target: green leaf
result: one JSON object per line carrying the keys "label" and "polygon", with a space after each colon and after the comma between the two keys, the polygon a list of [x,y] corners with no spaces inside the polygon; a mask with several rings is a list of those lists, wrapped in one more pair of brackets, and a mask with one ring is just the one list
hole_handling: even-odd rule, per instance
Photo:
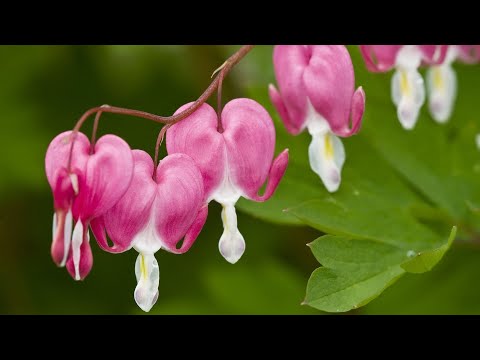
{"label": "green leaf", "polygon": [[480,277],[480,253],[477,246],[461,246],[452,247],[447,256],[431,271],[421,275],[413,274],[407,274],[393,286],[389,288],[380,296],[362,309],[361,314],[480,314],[480,292],[477,284]]}
{"label": "green leaf", "polygon": [[408,250],[377,241],[357,239],[341,236],[328,235],[320,237],[309,245],[315,257],[323,266],[314,271],[308,282],[306,297],[304,303],[323,311],[334,312],[343,312],[363,306],[379,295],[407,271],[417,273],[427,271],[437,264],[451,245],[455,236],[456,228],[453,228],[447,243],[432,251],[417,253],[413,250]]}
{"label": "green leaf", "polygon": [[405,272],[398,266],[394,266],[383,270],[379,272],[372,273],[367,269],[360,267],[361,271],[354,273],[344,273],[338,272],[325,268],[316,269],[312,274],[307,285],[307,296],[304,303],[323,311],[332,312],[345,312],[363,306],[376,297],[399,277]]}
{"label": "green leaf", "polygon": [[403,269],[411,273],[421,273],[429,271],[442,259],[444,255],[450,248],[456,235],[457,228],[453,227],[448,240],[447,243],[438,248],[431,251],[422,252],[418,253],[415,257],[402,265]]}

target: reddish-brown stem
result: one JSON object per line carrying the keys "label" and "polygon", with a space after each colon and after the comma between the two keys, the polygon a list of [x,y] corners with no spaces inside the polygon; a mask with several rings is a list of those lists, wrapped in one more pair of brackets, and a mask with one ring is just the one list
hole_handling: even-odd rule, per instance
{"label": "reddish-brown stem", "polygon": [[219,82],[217,92],[217,118],[218,124],[217,128],[218,132],[223,133],[223,130],[224,131],[221,117],[222,107],[222,90],[223,80],[225,76],[225,67],[223,67],[218,76],[219,80]]}
{"label": "reddish-brown stem", "polygon": [[[90,154],[93,154],[96,140],[96,135],[100,118],[102,113],[102,111],[100,111],[96,114],[93,126],[90,144],[91,148]],[[109,105],[103,105],[103,107],[107,106]]]}
{"label": "reddish-brown stem", "polygon": [[237,52],[227,59],[221,71],[197,100],[185,110],[175,115],[165,117],[142,111],[106,105],[99,107],[95,107],[88,110],[83,114],[76,124],[72,132],[70,151],[67,168],[71,172],[71,163],[74,143],[78,132],[85,121],[92,115],[99,112],[103,113],[104,112],[127,115],[143,118],[160,123],[172,125],[182,120],[190,115],[194,112],[204,103],[208,100],[208,99],[218,87],[223,78],[233,67],[251,51],[254,45],[243,45]]}
{"label": "reddish-brown stem", "polygon": [[160,146],[162,145],[164,138],[166,132],[171,125],[169,124],[167,124],[161,129],[157,138],[155,149],[154,162],[154,168],[155,168],[153,176],[155,180],[156,172],[156,168],[158,165],[158,158]]}

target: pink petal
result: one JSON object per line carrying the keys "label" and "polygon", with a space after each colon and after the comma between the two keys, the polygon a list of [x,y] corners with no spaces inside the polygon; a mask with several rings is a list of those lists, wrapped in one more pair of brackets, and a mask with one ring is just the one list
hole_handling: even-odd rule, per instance
{"label": "pink petal", "polygon": [[386,72],[392,69],[395,65],[398,52],[403,45],[360,45],[360,50],[366,64],[367,69],[372,72]]}
{"label": "pink petal", "polygon": [[73,208],[74,216],[76,219],[80,218],[87,220],[100,216],[113,207],[124,194],[129,187],[133,174],[134,163],[132,153],[127,143],[119,137],[112,135],[105,135],[98,140],[95,146],[95,152],[88,159],[84,177],[79,178],[79,183],[80,191]]}
{"label": "pink petal", "polygon": [[418,47],[422,53],[422,60],[424,64],[429,65],[438,65],[443,63],[445,59],[448,49],[448,45],[418,45]]}
{"label": "pink petal", "polygon": [[472,64],[476,63],[480,61],[480,45],[453,45],[457,47],[458,55],[458,59],[463,62],[468,64]]}
{"label": "pink petal", "polygon": [[345,137],[351,136],[357,133],[360,129],[365,108],[365,93],[362,87],[359,87],[353,95],[351,108],[352,126],[350,130],[345,128],[339,131],[338,135]]}
{"label": "pink petal", "polygon": [[204,225],[208,215],[208,204],[204,204],[200,209],[198,213],[196,218],[185,235],[184,240],[180,248],[175,248],[171,247],[170,251],[177,254],[181,254],[187,252],[193,244],[197,238],[201,231]]}
{"label": "pink petal", "polygon": [[270,96],[289,132],[293,134],[297,134],[303,130],[306,119],[307,103],[307,97],[303,85],[303,74],[305,69],[308,65],[311,54],[311,50],[309,46],[303,45],[277,45],[274,49],[273,58],[274,70],[280,93],[271,88],[270,91]]}
{"label": "pink petal", "polygon": [[[153,202],[157,191],[157,185],[152,178],[154,167],[152,159],[147,153],[141,150],[133,150],[132,153],[134,161],[134,172],[132,180],[128,189],[119,201],[108,211],[101,217],[92,220],[91,225],[92,231],[100,247],[104,250],[113,253],[118,253],[126,251],[131,247],[131,243],[134,238],[145,226],[149,219]],[[113,244],[113,247],[107,243],[106,230]]]}
{"label": "pink petal", "polygon": [[223,134],[227,149],[227,159],[230,178],[235,186],[239,188],[246,194],[252,194],[257,192],[265,181],[267,177],[272,163],[275,147],[275,131],[272,120],[266,110],[258,103],[250,99],[235,99],[226,104],[222,113],[222,123],[225,130]]}
{"label": "pink petal", "polygon": [[[84,280],[87,276],[91,270],[93,265],[93,257],[91,249],[88,238],[88,223],[84,224],[83,239],[80,249],[80,257],[79,268],[80,280]],[[66,264],[66,268],[73,279],[76,279],[75,268],[72,253],[70,250],[70,254]]]}
{"label": "pink petal", "polygon": [[53,237],[51,247],[51,255],[53,260],[57,266],[61,266],[64,259],[65,253],[65,244],[64,240],[67,212],[64,210],[59,210],[55,212],[56,220],[54,223]]}
{"label": "pink petal", "polygon": [[[305,70],[303,78],[307,94],[316,112],[328,121],[331,129],[337,136],[350,136],[358,129],[361,119],[358,115],[359,108],[357,103],[354,104],[355,113],[352,130],[350,128],[350,115],[352,108],[352,96],[354,89],[354,78],[353,65],[349,54],[344,45],[322,45],[320,46],[313,46],[313,51],[309,66]],[[361,93],[353,98],[357,102],[362,100]]]}
{"label": "pink petal", "polygon": [[259,202],[263,202],[269,199],[274,193],[287,168],[289,155],[287,148],[275,159],[270,169],[267,186],[265,191],[262,196],[257,195],[256,191],[246,194],[250,199]]}
{"label": "pink petal", "polygon": [[[54,205],[56,209],[62,209],[67,210],[71,205],[74,195],[74,191],[67,168],[71,145],[72,136],[71,135],[72,131],[66,131],[56,136],[50,143],[46,153],[45,162],[45,167],[46,175],[54,196]],[[88,159],[90,148],[90,143],[86,136],[82,133],[77,133],[76,139],[73,148],[71,167],[71,171],[79,177],[83,173]]]}
{"label": "pink petal", "polygon": [[[214,190],[219,185],[223,178],[226,158],[223,136],[217,130],[218,124],[216,111],[208,104],[203,104],[198,110],[183,120],[168,129],[166,139],[166,145],[168,154],[183,153],[189,155],[195,162],[202,173],[205,190],[205,197],[208,198]],[[176,113],[180,112],[189,106],[191,102],[178,109]]]}
{"label": "pink petal", "polygon": [[294,135],[298,135],[302,131],[302,127],[295,127],[292,123],[289,116],[288,111],[282,99],[280,94],[273,84],[269,84],[269,95],[272,103],[276,109],[278,113],[288,132]]}
{"label": "pink petal", "polygon": [[[201,228],[200,223],[204,222],[199,214],[200,209],[205,205],[202,175],[192,158],[184,154],[174,154],[168,156],[161,160],[156,172],[157,190],[157,195],[154,202],[153,209],[154,213],[158,215],[155,218],[155,228],[157,235],[162,241],[162,247],[171,252],[176,253],[186,252],[192,244]],[[189,238],[184,240],[188,242],[178,249],[177,246],[187,232],[188,232],[194,222],[196,223]]]}

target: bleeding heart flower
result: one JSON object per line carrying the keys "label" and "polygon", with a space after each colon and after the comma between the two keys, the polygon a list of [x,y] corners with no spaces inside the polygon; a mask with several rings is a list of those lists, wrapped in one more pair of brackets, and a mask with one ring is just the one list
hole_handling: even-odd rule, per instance
{"label": "bleeding heart flower", "polygon": [[[89,242],[88,228],[91,220],[96,217],[102,215],[113,206],[123,195],[129,186],[133,173],[133,160],[130,149],[127,143],[115,135],[106,135],[99,139],[92,150],[89,140],[83,133],[77,133],[71,158],[70,169],[67,168],[70,152],[72,137],[72,131],[67,131],[54,138],[48,147],[45,160],[45,166],[47,178],[53,192],[55,212],[53,222],[53,240],[51,250],[53,261],[60,266],[67,265],[67,269],[75,280],[84,279],[90,271],[93,263],[93,259]],[[76,222],[72,235],[72,221]]]}
{"label": "bleeding heart flower", "polygon": [[[161,249],[177,254],[184,253],[191,247],[204,225],[209,209],[204,203],[204,191],[201,173],[191,158],[183,154],[170,155],[161,160],[155,172],[153,159],[142,150],[132,150],[135,165],[133,179],[127,191],[116,205],[101,217],[92,220],[91,228],[101,248],[112,253],[119,253],[134,247],[139,253],[135,266],[135,272],[138,282],[133,296],[139,307],[148,312],[157,301],[160,272],[154,253]],[[113,246],[107,244],[106,232],[112,240]]]}
{"label": "bleeding heart flower", "polygon": [[[268,200],[273,194],[286,169],[288,162],[288,150],[284,150],[272,163],[275,146],[275,130],[268,112],[258,103],[249,99],[235,99],[226,104],[221,114],[221,125],[219,130],[219,120],[215,111],[210,105],[204,104],[190,116],[168,129],[166,142],[168,154],[183,153],[192,157],[202,173],[205,190],[205,202],[214,200],[223,205],[222,216],[224,231],[219,242],[219,250],[223,257],[232,264],[238,261],[245,250],[245,241],[238,229],[235,205],[241,196],[254,201],[261,202]],[[268,176],[269,179],[263,196],[257,194]],[[179,113],[191,104],[186,104],[175,113]]]}
{"label": "bleeding heart flower", "polygon": [[365,94],[362,88],[354,89],[355,84],[353,66],[347,49],[340,45],[297,45],[293,46],[279,45],[274,47],[273,62],[279,91],[271,84],[269,88],[270,98],[289,132],[295,135],[300,133],[306,128],[313,138],[309,148],[309,159],[312,170],[319,175],[328,191],[333,192],[338,189],[341,181],[341,172],[345,159],[345,151],[342,143],[338,137],[348,137],[357,133],[360,128],[365,106]]}
{"label": "bleeding heart flower", "polygon": [[385,72],[395,68],[396,70],[391,83],[391,93],[392,99],[397,108],[397,115],[400,122],[403,127],[408,130],[413,129],[417,121],[420,109],[425,101],[425,91],[423,79],[417,70],[422,63],[425,65],[437,65],[444,62],[447,54],[447,45],[360,45],[360,49],[368,70],[375,72]]}
{"label": "bleeding heart flower", "polygon": [[427,88],[429,96],[429,109],[433,119],[439,123],[446,123],[450,117],[453,110],[457,92],[457,81],[455,72],[452,67],[452,63],[456,60],[469,64],[477,63],[480,59],[480,45],[449,45],[445,61],[439,65],[432,66],[428,69],[426,77]]}

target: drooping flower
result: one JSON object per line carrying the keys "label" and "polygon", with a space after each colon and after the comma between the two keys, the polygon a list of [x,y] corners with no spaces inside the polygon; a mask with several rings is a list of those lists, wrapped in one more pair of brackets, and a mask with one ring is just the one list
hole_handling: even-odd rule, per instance
{"label": "drooping flower", "polygon": [[[258,103],[249,99],[235,99],[226,104],[221,114],[220,122],[214,109],[209,104],[204,104],[190,116],[168,129],[166,141],[168,154],[183,153],[192,157],[202,173],[205,191],[205,202],[216,201],[223,206],[222,217],[224,230],[219,242],[219,250],[223,257],[232,264],[238,261],[245,250],[245,241],[237,226],[237,218],[234,206],[241,196],[254,201],[261,202],[268,200],[273,194],[286,169],[288,162],[288,150],[284,150],[272,163],[275,146],[275,131],[272,120],[266,110]],[[269,177],[264,194],[258,195],[259,190]],[[186,104],[176,112],[180,112],[191,104]]]}
{"label": "drooping flower", "polygon": [[309,147],[309,159],[312,170],[319,175],[328,191],[333,192],[338,189],[341,181],[341,172],[345,159],[345,152],[342,142],[338,137],[348,137],[357,133],[360,128],[365,106],[365,94],[361,86],[355,91],[355,84],[353,66],[347,49],[340,45],[320,45],[316,46],[306,45],[279,45],[274,48],[273,60],[275,73],[279,90],[270,84],[269,91],[270,97],[288,131],[294,135],[298,134],[306,128],[312,137],[312,141]]}
{"label": "drooping flower", "polygon": [[[101,217],[92,220],[91,227],[99,246],[108,252],[117,253],[125,251],[133,247],[139,252],[135,266],[135,273],[138,282],[133,296],[139,307],[148,312],[157,301],[159,281],[159,267],[154,253],[161,249],[177,254],[185,253],[191,247],[204,225],[209,210],[204,204],[204,193],[202,175],[191,158],[183,154],[170,155],[161,160],[155,171],[152,158],[142,150],[132,150],[135,164],[133,179],[124,196],[107,212]],[[107,233],[114,246],[109,246],[106,237]]]}
{"label": "drooping flower", "polygon": [[400,122],[403,127],[408,130],[413,129],[417,121],[420,109],[425,101],[425,89],[423,79],[419,73],[418,69],[422,63],[428,66],[442,64],[446,57],[448,45],[360,45],[360,49],[368,70],[375,72],[386,72],[395,68],[396,70],[391,82],[391,92],[392,100],[397,108],[397,115]]}
{"label": "drooping flower", "polygon": [[449,45],[444,62],[438,65],[431,66],[427,71],[426,78],[427,87],[429,98],[429,110],[434,120],[440,123],[444,123],[448,121],[452,113],[456,97],[457,89],[457,81],[455,72],[452,67],[452,63],[456,60],[469,64],[477,63],[480,59],[480,45]]}
{"label": "drooping flower", "polygon": [[67,266],[67,270],[75,280],[84,279],[90,271],[93,263],[93,259],[89,241],[88,228],[91,220],[102,215],[113,206],[123,195],[129,186],[133,173],[133,159],[128,144],[119,137],[112,135],[106,135],[100,138],[92,150],[89,140],[83,133],[77,133],[71,156],[70,169],[68,165],[72,138],[71,130],[57,135],[48,146],[45,161],[46,175],[54,196],[53,238],[51,252],[54,262],[59,266]]}

